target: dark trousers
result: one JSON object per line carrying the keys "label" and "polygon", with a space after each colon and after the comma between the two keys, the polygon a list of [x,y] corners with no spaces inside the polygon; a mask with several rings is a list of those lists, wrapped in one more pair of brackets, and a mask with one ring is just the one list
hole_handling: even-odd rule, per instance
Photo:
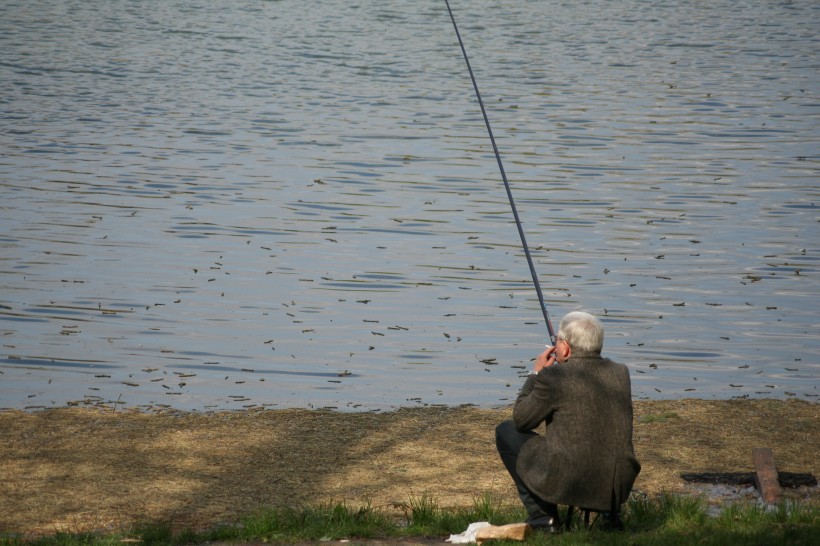
{"label": "dark trousers", "polygon": [[503,422],[496,427],[496,446],[501,459],[512,478],[518,490],[519,496],[528,514],[527,523],[534,526],[558,525],[558,512],[555,504],[544,501],[528,489],[517,473],[516,464],[521,449],[527,441],[538,435],[534,432],[519,432],[511,419]]}

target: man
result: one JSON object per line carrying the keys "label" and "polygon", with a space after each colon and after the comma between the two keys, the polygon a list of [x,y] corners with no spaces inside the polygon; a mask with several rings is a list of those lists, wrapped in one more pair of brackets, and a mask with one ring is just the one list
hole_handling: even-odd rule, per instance
{"label": "man", "polygon": [[[515,402],[512,420],[503,422],[496,429],[496,444],[500,457],[515,482],[521,499],[528,512],[527,523],[537,530],[556,530],[559,525],[557,505],[562,504],[604,513],[608,526],[622,528],[618,513],[619,507],[627,498],[641,467],[634,454],[632,439],[632,405],[630,379],[627,367],[602,357],[603,327],[597,318],[585,312],[571,312],[562,319],[554,345],[539,355]],[[547,424],[544,435],[533,431],[542,423]]]}

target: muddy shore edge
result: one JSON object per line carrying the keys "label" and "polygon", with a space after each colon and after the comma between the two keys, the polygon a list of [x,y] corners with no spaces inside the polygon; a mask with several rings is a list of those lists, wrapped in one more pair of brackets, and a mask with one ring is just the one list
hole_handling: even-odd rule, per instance
{"label": "muddy shore edge", "polygon": [[[233,521],[267,506],[294,506],[334,502],[400,509],[412,498],[428,495],[442,506],[471,506],[476,497],[489,492],[505,502],[517,502],[515,491],[495,452],[493,432],[497,423],[510,417],[511,408],[483,409],[467,406],[451,408],[433,407],[385,412],[350,413],[299,409],[230,411],[207,413],[168,411],[151,412],[110,408],[61,408],[34,412],[0,411],[0,488],[0,532],[29,534],[59,531],[111,530],[146,521],[167,522],[179,527],[202,528]],[[634,488],[650,495],[666,492],[693,493],[692,487],[679,477],[684,472],[748,472],[754,469],[750,453],[754,447],[772,447],[779,471],[820,474],[820,404],[796,400],[739,400],[715,401],[690,399],[670,401],[635,401],[635,449],[643,468]],[[786,492],[792,497],[820,501],[817,486]]]}

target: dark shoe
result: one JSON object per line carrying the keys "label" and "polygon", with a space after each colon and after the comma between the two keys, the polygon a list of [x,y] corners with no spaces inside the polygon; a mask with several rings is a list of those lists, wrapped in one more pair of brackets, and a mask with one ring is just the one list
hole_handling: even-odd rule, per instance
{"label": "dark shoe", "polygon": [[528,518],[526,522],[534,532],[549,533],[558,533],[561,529],[560,523],[557,517],[545,516],[540,516],[535,518]]}
{"label": "dark shoe", "polygon": [[599,515],[596,522],[597,526],[602,530],[607,531],[624,531],[624,526],[620,518],[618,513],[604,512]]}

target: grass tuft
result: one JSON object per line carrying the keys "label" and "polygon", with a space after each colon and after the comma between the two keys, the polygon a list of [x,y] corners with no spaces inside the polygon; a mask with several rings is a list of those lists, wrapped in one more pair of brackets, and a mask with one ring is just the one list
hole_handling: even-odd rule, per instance
{"label": "grass tuft", "polygon": [[439,507],[437,501],[431,496],[427,494],[419,496],[412,495],[409,502],[410,508],[410,517],[411,515],[410,527],[424,529],[435,524],[439,516]]}
{"label": "grass tuft", "polygon": [[486,492],[481,495],[473,498],[473,513],[474,521],[482,521],[495,522],[496,524],[517,521],[522,521],[526,515],[523,509],[518,507],[512,510],[504,505],[502,499],[490,492]]}

